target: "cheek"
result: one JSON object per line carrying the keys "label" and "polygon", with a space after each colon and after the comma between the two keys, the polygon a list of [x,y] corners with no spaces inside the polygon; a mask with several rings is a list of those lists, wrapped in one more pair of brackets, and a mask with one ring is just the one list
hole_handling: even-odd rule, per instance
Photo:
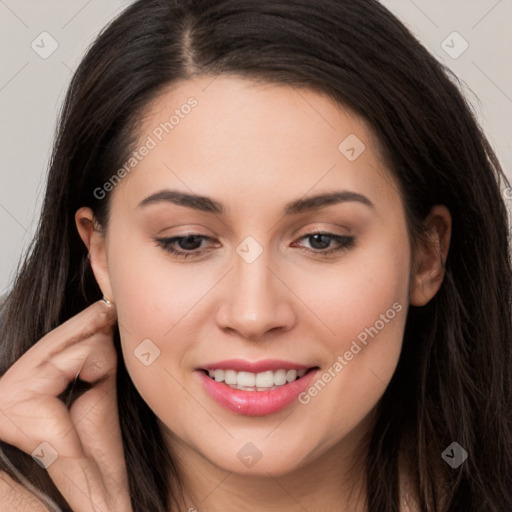
{"label": "cheek", "polygon": [[[367,253],[360,252],[357,261],[346,260],[346,264],[332,271],[332,279],[322,281],[321,291],[315,294],[315,309],[332,332],[324,338],[329,347],[330,357],[322,368],[318,378],[299,400],[308,409],[318,422],[327,425],[333,439],[349,431],[371,411],[383,394],[396,368],[400,354],[408,305],[409,270],[408,247],[403,241],[402,245],[392,244],[386,239],[380,244],[376,245]],[[309,286],[315,281],[311,275]]]}
{"label": "cheek", "polygon": [[109,244],[109,274],[117,310],[123,356],[127,370],[138,390],[150,407],[159,411],[165,398],[166,405],[176,401],[174,397],[183,396],[179,385],[177,371],[184,357],[197,341],[198,327],[202,321],[198,318],[204,311],[202,300],[215,285],[218,280],[217,274],[210,267],[199,276],[195,265],[172,262],[165,251],[155,245],[153,241],[140,239],[135,234],[125,233],[119,227]]}
{"label": "cheek", "polygon": [[126,334],[135,341],[142,337],[161,339],[171,336],[173,328],[183,319],[189,320],[189,313],[193,313],[194,307],[213,285],[215,280],[211,273],[202,273],[201,278],[197,278],[197,267],[190,264],[179,264],[168,255],[165,250],[157,246],[155,242],[134,234],[123,234],[120,229],[119,235],[110,241],[109,262],[109,273],[113,292],[116,299],[119,322],[124,326]]}
{"label": "cheek", "polygon": [[348,254],[339,262],[329,265],[317,265],[307,272],[297,272],[294,278],[293,287],[325,328],[326,337],[332,349],[338,352],[348,350],[351,342],[361,334],[360,339],[364,339],[365,330],[376,323],[380,331],[393,331],[391,338],[401,343],[400,324],[404,315],[397,315],[392,305],[399,302],[405,312],[408,297],[409,273],[408,246],[403,241],[398,245],[384,237],[370,246]]}

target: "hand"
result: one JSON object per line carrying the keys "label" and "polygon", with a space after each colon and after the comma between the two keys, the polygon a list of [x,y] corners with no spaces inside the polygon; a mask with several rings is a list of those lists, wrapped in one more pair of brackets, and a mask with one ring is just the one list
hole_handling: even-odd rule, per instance
{"label": "hand", "polygon": [[[132,512],[118,413],[116,387],[117,356],[113,343],[113,327],[116,321],[115,305],[107,305],[101,300],[96,302],[43,337],[12,365],[0,379],[0,439],[36,457],[44,465],[53,481],[74,512]],[[58,396],[76,379],[78,372],[81,380],[91,383],[92,387],[74,401],[69,409]]]}

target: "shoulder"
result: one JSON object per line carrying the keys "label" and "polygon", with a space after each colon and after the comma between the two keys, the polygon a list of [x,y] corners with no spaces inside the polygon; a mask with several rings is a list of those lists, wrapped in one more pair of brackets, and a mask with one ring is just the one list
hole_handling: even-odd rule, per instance
{"label": "shoulder", "polygon": [[13,479],[6,473],[0,471],[0,512],[49,512],[49,510],[37,497],[24,487]]}

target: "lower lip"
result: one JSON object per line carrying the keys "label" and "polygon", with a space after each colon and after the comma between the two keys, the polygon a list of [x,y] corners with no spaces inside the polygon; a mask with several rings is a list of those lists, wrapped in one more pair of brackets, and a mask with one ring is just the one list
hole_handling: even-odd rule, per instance
{"label": "lower lip", "polygon": [[204,388],[209,395],[218,403],[225,408],[231,411],[242,415],[251,416],[262,416],[272,414],[281,410],[287,407],[297,399],[298,395],[308,387],[319,369],[314,369],[309,371],[301,378],[268,391],[245,391],[232,388],[222,382],[217,382],[202,371],[198,371],[199,377]]}

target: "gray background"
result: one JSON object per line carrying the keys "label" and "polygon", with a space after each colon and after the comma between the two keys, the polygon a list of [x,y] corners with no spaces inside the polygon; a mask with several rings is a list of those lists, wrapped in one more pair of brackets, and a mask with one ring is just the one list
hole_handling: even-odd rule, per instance
{"label": "gray background", "polygon": [[[17,264],[35,231],[43,197],[46,172],[58,112],[73,72],[87,48],[104,25],[131,2],[124,0],[0,0],[0,43],[2,50],[0,72],[0,223],[1,248],[0,255],[0,296],[11,286]],[[512,116],[512,0],[382,0],[384,4],[402,20],[429,50],[452,69],[465,84],[464,91],[498,155],[508,177],[512,182],[512,152],[510,123]],[[37,53],[49,52],[53,43],[51,37],[58,43],[57,49],[45,59]],[[469,46],[462,54],[465,40]],[[450,35],[457,31],[462,38]]]}

